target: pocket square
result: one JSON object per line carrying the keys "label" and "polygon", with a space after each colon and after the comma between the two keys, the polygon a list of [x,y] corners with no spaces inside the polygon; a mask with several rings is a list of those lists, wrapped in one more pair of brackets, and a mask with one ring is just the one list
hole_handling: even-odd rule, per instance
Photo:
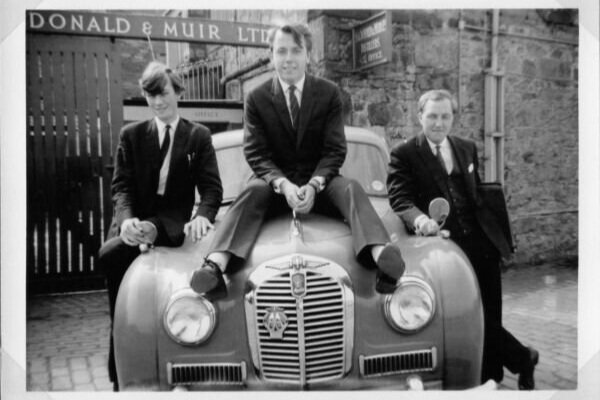
{"label": "pocket square", "polygon": [[473,163],[469,164],[468,168],[468,172],[471,173],[473,172],[474,168],[473,164],[471,164]]}

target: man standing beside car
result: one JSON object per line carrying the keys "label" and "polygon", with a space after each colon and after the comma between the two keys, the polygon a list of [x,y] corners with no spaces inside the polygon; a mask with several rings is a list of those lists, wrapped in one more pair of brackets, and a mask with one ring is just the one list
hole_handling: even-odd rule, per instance
{"label": "man standing beside car", "polygon": [[[172,247],[181,246],[186,235],[199,241],[211,228],[222,199],[222,187],[209,129],[204,126],[179,117],[178,101],[184,89],[181,79],[175,72],[158,62],[151,62],[144,71],[139,83],[148,105],[154,115],[153,119],[129,124],[121,129],[117,150],[112,186],[114,217],[106,240],[99,252],[99,265],[106,275],[111,321],[113,320],[118,289],[122,279],[129,266],[140,253],[141,248],[154,245]],[[118,385],[114,355],[113,338],[111,329],[108,366],[110,379],[117,391]],[[196,187],[202,201],[192,217]]]}
{"label": "man standing beside car", "polygon": [[492,379],[499,383],[503,378],[503,365],[513,373],[519,373],[518,384],[520,390],[534,390],[534,370],[540,356],[536,350],[524,346],[502,326],[502,307],[500,257],[509,255],[511,250],[499,225],[489,218],[484,218],[484,204],[476,189],[479,183],[477,150],[474,142],[450,134],[457,106],[454,97],[446,90],[432,90],[423,94],[418,102],[420,123],[423,131],[407,142],[396,145],[392,150],[387,183],[391,207],[399,216],[410,230],[426,236],[437,235],[440,229],[439,224],[424,213],[430,201],[437,197],[443,197],[451,204],[451,210],[445,225],[455,243],[465,252],[473,267],[478,280],[483,304],[485,329],[482,369],[482,382]]}
{"label": "man standing beside car", "polygon": [[387,232],[359,183],[338,175],[346,156],[346,143],[342,115],[342,102],[337,86],[331,82],[306,73],[312,44],[311,34],[305,25],[285,25],[270,32],[269,39],[271,58],[276,72],[273,78],[251,91],[245,100],[245,120],[244,153],[254,175],[228,211],[215,235],[209,254],[202,266],[192,275],[191,286],[197,293],[206,293],[210,296],[221,296],[227,292],[223,275],[232,256],[242,259],[247,258],[258,235],[262,223],[267,213],[295,212],[299,214],[337,209],[349,223],[353,236],[353,246],[356,255],[372,257],[378,268],[375,290],[385,293],[393,291],[405,268],[399,248],[391,243]]}

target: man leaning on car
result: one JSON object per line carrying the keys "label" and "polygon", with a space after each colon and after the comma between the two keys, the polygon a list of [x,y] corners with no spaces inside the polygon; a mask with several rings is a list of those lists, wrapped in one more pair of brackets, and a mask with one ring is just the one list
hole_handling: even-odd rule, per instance
{"label": "man leaning on car", "polygon": [[[106,241],[99,251],[99,265],[106,275],[111,321],[113,321],[118,288],[126,271],[143,247],[155,245],[173,247],[181,245],[186,234],[196,240],[201,239],[211,228],[222,199],[222,187],[215,153],[208,128],[179,117],[177,103],[184,89],[181,79],[175,72],[158,62],[153,62],[148,65],[139,81],[143,95],[154,115],[153,119],[129,124],[121,129],[112,184],[114,216]],[[114,355],[113,336],[111,327],[109,362],[109,377],[117,391],[118,386]],[[196,187],[201,197],[201,202],[191,219]]]}
{"label": "man leaning on car", "polygon": [[387,184],[390,204],[409,229],[423,235],[436,235],[441,227],[424,213],[432,199],[443,196],[452,206],[444,227],[450,231],[451,238],[465,253],[473,266],[479,285],[483,304],[485,327],[482,372],[482,382],[492,379],[500,383],[503,377],[503,365],[512,372],[519,374],[518,385],[521,390],[534,390],[534,372],[539,356],[536,350],[524,346],[502,326],[502,307],[500,257],[511,251],[500,228],[481,212],[485,205],[477,190],[480,180],[478,173],[478,159],[475,143],[457,136],[449,135],[457,107],[455,98],[446,90],[432,90],[423,94],[418,102],[420,123],[423,131],[407,142],[396,145],[392,150]]}
{"label": "man leaning on car", "polygon": [[228,211],[215,235],[208,256],[192,276],[191,285],[196,292],[216,297],[224,295],[227,291],[223,275],[232,256],[246,260],[257,237],[262,223],[267,214],[286,212],[302,214],[313,211],[323,213],[335,208],[348,222],[352,231],[354,252],[358,256],[372,257],[378,268],[376,288],[379,292],[392,292],[405,267],[399,248],[391,243],[387,232],[361,186],[356,181],[339,176],[339,170],[346,158],[346,143],[343,126],[341,98],[336,84],[306,73],[312,44],[309,29],[303,25],[287,25],[271,30],[269,37],[271,59],[276,72],[273,78],[251,91],[245,101],[245,122],[244,153],[254,175]]}

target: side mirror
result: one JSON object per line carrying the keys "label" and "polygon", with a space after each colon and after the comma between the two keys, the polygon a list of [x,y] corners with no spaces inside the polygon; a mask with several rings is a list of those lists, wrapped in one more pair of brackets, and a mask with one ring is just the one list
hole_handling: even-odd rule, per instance
{"label": "side mirror", "polygon": [[436,221],[440,227],[441,230],[450,212],[450,206],[448,201],[444,198],[435,198],[430,202],[429,206],[428,211],[430,218]]}

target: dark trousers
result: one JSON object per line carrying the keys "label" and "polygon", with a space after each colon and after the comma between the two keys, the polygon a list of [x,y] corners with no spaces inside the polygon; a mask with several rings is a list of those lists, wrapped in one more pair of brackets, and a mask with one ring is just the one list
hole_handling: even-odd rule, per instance
{"label": "dark trousers", "polygon": [[527,348],[502,326],[502,299],[500,257],[499,253],[480,228],[473,233],[465,237],[453,238],[465,253],[471,262],[477,277],[480,289],[484,314],[484,344],[481,381],[483,383],[490,379],[500,382],[503,378],[503,366],[507,367],[512,373],[519,373],[529,360],[529,353]]}
{"label": "dark trousers", "polygon": [[[108,364],[109,376],[110,380],[118,386],[118,383],[114,353],[113,326],[114,315],[117,296],[120,284],[129,266],[137,257],[140,253],[139,246],[130,246],[124,243],[119,236],[108,239],[99,250],[98,259],[98,263],[100,270],[105,272],[111,321],[110,342]],[[160,225],[153,221],[158,228],[158,235],[154,245],[167,246],[173,246]]]}
{"label": "dark trousers", "polygon": [[[263,220],[267,217],[291,211],[283,195],[275,193],[271,187],[263,179],[253,178],[231,206],[216,232],[209,252],[224,251],[242,259],[247,258],[259,233]],[[375,211],[362,187],[356,181],[338,176],[328,183],[323,191],[316,195],[314,206],[312,212],[328,215],[341,215],[349,224],[353,237],[353,246],[355,254],[359,255],[366,247],[389,242],[389,235]]]}

